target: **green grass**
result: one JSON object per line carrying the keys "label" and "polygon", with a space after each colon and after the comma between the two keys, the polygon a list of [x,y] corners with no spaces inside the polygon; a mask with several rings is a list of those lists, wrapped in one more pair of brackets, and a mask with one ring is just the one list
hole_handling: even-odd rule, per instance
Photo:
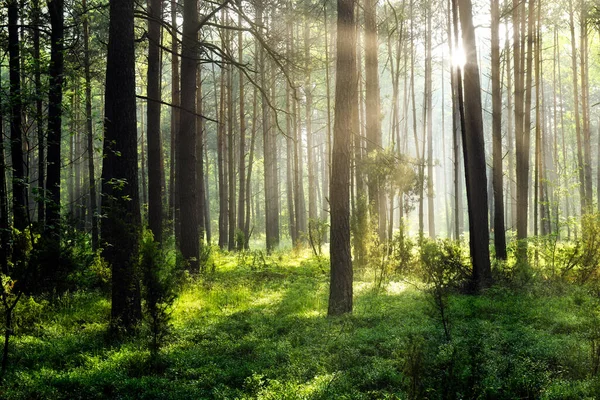
{"label": "green grass", "polygon": [[451,325],[451,341],[445,340],[436,309],[428,294],[402,282],[391,282],[384,291],[374,291],[371,282],[356,280],[354,315],[327,319],[328,276],[326,264],[304,253],[277,254],[264,259],[255,253],[245,256],[215,255],[215,272],[186,285],[175,302],[171,334],[161,352],[161,369],[151,373],[145,330],[132,339],[118,343],[107,340],[110,303],[102,294],[91,292],[67,294],[54,304],[31,301],[20,308],[21,323],[12,342],[9,373],[0,393],[2,399],[406,399],[410,398],[569,399],[600,398],[600,381],[592,375],[591,339],[598,340],[598,303],[588,292],[576,286],[553,287],[541,284],[527,290],[511,290],[497,286],[480,296],[450,295],[448,309]]}

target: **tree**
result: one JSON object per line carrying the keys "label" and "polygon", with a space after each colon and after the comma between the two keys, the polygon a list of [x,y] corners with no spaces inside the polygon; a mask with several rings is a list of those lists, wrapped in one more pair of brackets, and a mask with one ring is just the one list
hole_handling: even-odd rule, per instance
{"label": "tree", "polygon": [[499,0],[492,0],[491,5],[491,16],[492,20],[491,35],[491,64],[492,86],[492,116],[493,120],[492,124],[493,130],[492,134],[493,138],[493,175],[494,213],[494,240],[496,252],[496,258],[503,260],[507,259],[506,248],[505,229],[504,218],[503,179],[502,160],[503,156],[502,151],[502,98],[500,76],[500,48],[499,27],[500,21]]}
{"label": "tree", "polygon": [[60,241],[60,173],[61,169],[62,103],[64,56],[63,44],[64,38],[64,0],[50,0],[48,4],[52,28],[51,33],[51,55],[49,75],[50,79],[48,114],[47,153],[48,166],[47,171],[47,188],[49,195],[49,202],[46,215],[46,227],[56,239]]}
{"label": "tree", "polygon": [[[27,227],[28,223],[26,205],[26,186],[25,166],[23,154],[22,117],[21,81],[20,72],[20,44],[18,27],[19,23],[19,4],[17,0],[10,0],[8,3],[8,31],[9,69],[10,91],[10,141],[11,157],[13,173],[12,176],[12,185],[13,197],[12,195],[13,222],[14,228],[22,231]],[[14,257],[18,257],[17,253]]]}
{"label": "tree", "polygon": [[102,235],[104,243],[104,256],[112,269],[112,297],[111,316],[113,328],[131,329],[141,318],[140,284],[137,269],[141,221],[139,201],[136,114],[135,79],[134,15],[134,0],[111,0],[109,4],[110,20],[106,75],[104,151],[102,181],[102,209],[104,216],[102,224]]}
{"label": "tree", "polygon": [[472,7],[471,0],[459,0],[459,11],[463,42],[466,59],[463,78],[464,88],[464,94],[459,93],[459,98],[463,111],[461,118],[463,127],[462,132],[468,207],[471,257],[473,264],[473,283],[476,290],[488,287],[492,281],[489,253],[488,207],[486,185],[486,172],[481,99],[481,91],[478,66],[475,33],[472,18]]}
{"label": "tree", "polygon": [[190,271],[197,272],[199,268],[199,241],[196,192],[196,101],[197,52],[198,18],[197,0],[184,0],[183,9],[183,24],[181,70],[181,109],[176,148],[176,181],[178,202],[176,204],[180,211],[180,237],[178,241],[183,258],[188,262]]}
{"label": "tree", "polygon": [[160,243],[162,239],[162,221],[163,215],[162,200],[163,196],[161,179],[162,163],[161,153],[162,149],[162,143],[160,127],[161,91],[160,64],[160,23],[162,16],[162,0],[148,0],[148,58],[147,81],[147,122],[148,164],[148,225],[153,234],[155,241]]}
{"label": "tree", "polygon": [[[82,5],[86,14],[83,18],[84,61],[85,87],[85,98],[87,142],[88,170],[88,176],[91,219],[92,225],[91,230],[92,242],[92,249],[97,250],[99,246],[98,216],[96,186],[94,159],[94,142],[92,118],[92,96],[91,67],[89,43],[89,26],[87,4],[86,0],[82,0]],[[42,143],[39,139],[37,143]]]}
{"label": "tree", "polygon": [[[376,153],[381,149],[382,144],[380,114],[380,98],[378,68],[378,44],[377,27],[376,0],[366,0],[364,9],[365,29],[365,99],[367,150],[369,157],[375,157]],[[378,180],[375,171],[371,171],[368,178],[368,192],[372,218],[377,222],[378,232],[381,239],[385,239],[385,222],[386,218],[385,213],[383,191],[379,191],[382,183]]]}
{"label": "tree", "polygon": [[334,133],[332,152],[332,171],[330,191],[331,224],[330,235],[331,239],[330,250],[331,270],[328,315],[333,316],[351,312],[353,301],[352,288],[353,276],[350,246],[350,201],[349,182],[351,139],[353,135],[358,135],[358,125],[351,123],[355,120],[352,115],[358,101],[357,84],[356,53],[355,0],[338,0],[337,35],[336,85],[335,100]]}
{"label": "tree", "polygon": [[[259,53],[260,83],[262,87],[262,121],[264,156],[264,182],[265,204],[266,242],[266,248],[269,253],[279,245],[279,220],[278,183],[276,133],[272,128],[270,122],[268,92],[267,87],[265,51],[262,46]],[[258,0],[256,13],[258,26],[263,26],[264,0]]]}

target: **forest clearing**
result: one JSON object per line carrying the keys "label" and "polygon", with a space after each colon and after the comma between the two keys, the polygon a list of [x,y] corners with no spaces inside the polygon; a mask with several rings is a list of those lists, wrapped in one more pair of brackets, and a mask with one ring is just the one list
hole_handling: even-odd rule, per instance
{"label": "forest clearing", "polygon": [[4,0],[0,10],[0,399],[600,399],[600,4],[589,0],[92,0]]}

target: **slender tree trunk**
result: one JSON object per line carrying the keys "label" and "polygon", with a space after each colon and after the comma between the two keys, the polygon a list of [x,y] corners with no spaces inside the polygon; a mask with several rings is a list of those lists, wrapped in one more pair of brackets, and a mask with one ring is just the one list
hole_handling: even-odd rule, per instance
{"label": "slender tree trunk", "polygon": [[228,232],[227,215],[228,217],[227,184],[227,176],[225,159],[226,145],[226,124],[225,122],[226,88],[225,84],[226,80],[226,74],[225,69],[221,69],[220,86],[220,100],[218,104],[219,116],[218,120],[217,145],[218,179],[219,207],[219,247],[224,250],[227,245]]}
{"label": "slender tree trunk", "polygon": [[308,18],[305,18],[304,25],[304,37],[305,67],[306,73],[304,89],[306,102],[305,115],[305,123],[307,143],[307,158],[308,180],[308,213],[309,219],[315,220],[317,217],[317,209],[316,194],[317,190],[316,177],[316,165],[314,153],[314,139],[312,129],[312,118],[313,108],[312,93],[311,62],[312,62],[310,49],[311,43],[310,24]]}
{"label": "slender tree trunk", "polygon": [[99,246],[98,216],[94,158],[95,151],[94,146],[94,140],[92,114],[92,95],[91,68],[89,44],[89,27],[88,14],[86,0],[83,0],[82,5],[86,13],[83,18],[84,59],[85,88],[86,126],[88,174],[88,182],[90,193],[90,202],[91,226],[92,248],[95,252]]}
{"label": "slender tree trunk", "polygon": [[332,123],[331,112],[331,100],[330,77],[329,41],[329,35],[328,31],[329,25],[327,18],[327,3],[323,2],[324,12],[324,25],[325,47],[325,70],[326,80],[325,84],[326,88],[326,113],[327,117],[326,122],[326,132],[324,162],[326,169],[323,178],[323,204],[321,218],[325,220],[329,217],[329,186],[331,171],[330,157],[331,153],[331,127]]}
{"label": "slender tree trunk", "polygon": [[[244,86],[244,75],[239,72],[239,117],[240,121],[239,138],[239,165],[238,172],[239,186],[238,201],[237,232],[244,233],[245,216],[246,208],[246,186],[245,182],[246,168],[246,122],[245,109]],[[238,61],[243,64],[243,48],[242,31],[238,32]],[[243,250],[248,239],[244,234],[242,241],[238,241],[237,246],[237,250]],[[238,25],[242,26],[241,14],[238,21]]]}
{"label": "slender tree trunk", "polygon": [[433,186],[434,182],[433,159],[433,128],[432,99],[433,95],[432,90],[432,9],[427,9],[427,25],[426,46],[425,69],[425,95],[427,143],[427,187],[428,209],[428,225],[429,237],[435,238],[435,223],[434,200]]}
{"label": "slender tree trunk", "polygon": [[358,133],[358,127],[350,124],[355,120],[351,114],[357,102],[356,41],[355,18],[355,0],[338,0],[337,45],[337,55],[334,133],[332,161],[332,175],[330,192],[331,200],[331,244],[330,249],[331,267],[328,315],[333,316],[352,312],[352,285],[353,277],[350,247],[350,203],[349,180],[351,141],[351,135]]}
{"label": "slender tree trunk", "polygon": [[[35,63],[34,64],[34,75],[36,99],[36,110],[35,115],[38,146],[38,172],[37,177],[38,199],[37,203],[38,209],[38,222],[42,231],[45,223],[45,168],[46,164],[45,157],[45,139],[43,127],[43,109],[41,73],[40,42],[40,33],[38,29],[32,30],[33,40],[33,47]],[[34,26],[41,26],[41,12],[39,0],[32,0],[33,16],[33,22]],[[83,0],[83,6],[85,9],[85,0]]]}
{"label": "slender tree trunk", "polygon": [[586,190],[585,167],[583,157],[583,149],[581,129],[581,124],[579,108],[579,100],[577,60],[577,52],[575,34],[575,29],[573,5],[573,1],[569,0],[569,19],[571,38],[571,47],[573,87],[573,99],[574,115],[576,131],[577,153],[577,167],[580,184],[579,189],[580,196],[581,214],[585,213],[587,208],[586,199]]}
{"label": "slender tree trunk", "polygon": [[[9,221],[8,198],[6,176],[6,161],[4,149],[4,114],[0,112],[0,270],[5,275],[9,275],[9,263],[11,231]],[[4,109],[4,100],[3,97],[0,101],[0,109]],[[4,90],[0,79],[0,90]],[[1,65],[0,67],[0,76],[2,76]]]}
{"label": "slender tree trunk", "polygon": [[[204,136],[206,131],[204,118],[200,118],[197,122],[196,139],[196,179],[199,234],[201,246],[205,239],[205,234],[209,228],[207,228],[210,222],[207,217],[207,197],[205,187],[204,154]],[[202,66],[198,64],[197,81],[196,104],[198,114],[203,115],[203,101],[202,78]],[[205,266],[200,266],[202,272]]]}
{"label": "slender tree trunk", "polygon": [[19,6],[17,0],[9,0],[8,5],[8,12],[9,36],[8,40],[9,58],[10,102],[10,129],[12,172],[12,194],[13,224],[16,229],[23,231],[28,223],[26,205],[26,183],[23,153],[22,112],[22,106],[20,72],[20,43],[18,31],[19,17]]}
{"label": "slender tree trunk", "polygon": [[[169,188],[169,207],[168,218],[173,225],[176,241],[180,235],[178,234],[179,226],[177,206],[176,201],[177,196],[176,191],[176,158],[177,136],[179,129],[180,112],[179,108],[180,102],[180,89],[179,85],[180,81],[179,60],[179,51],[177,30],[172,28],[171,35],[171,102],[173,106],[171,110],[170,161]],[[177,28],[177,12],[178,0],[171,0],[171,25]]]}
{"label": "slender tree trunk", "polygon": [[[377,19],[376,4],[376,0],[365,0],[364,10],[365,32],[365,93],[367,152],[369,157],[375,157],[381,148],[382,144],[380,120],[380,93],[379,86],[378,53]],[[382,190],[380,194],[380,188],[382,184],[379,180],[375,171],[370,171],[368,179],[368,189],[371,217],[373,221],[377,221],[378,233],[381,240],[384,240],[386,235],[386,217],[384,209],[383,194]]]}
{"label": "slender tree trunk", "polygon": [[[262,127],[264,151],[264,178],[265,210],[266,248],[269,253],[279,245],[279,226],[278,193],[276,192],[277,176],[276,143],[276,135],[270,124],[270,113],[266,89],[263,89],[262,96]],[[259,54],[259,60],[260,80],[262,88],[267,88],[265,50],[261,47]],[[257,25],[263,27],[263,13],[264,7],[263,0],[259,0],[257,6]]]}
{"label": "slender tree trunk", "polygon": [[500,73],[501,66],[500,61],[500,42],[499,31],[500,19],[499,0],[492,0],[491,7],[492,28],[491,29],[491,65],[492,85],[493,151],[493,183],[494,205],[494,241],[497,259],[505,260],[507,258],[506,249],[505,229],[504,218],[503,179],[502,160],[503,156],[502,145],[502,99]]}
{"label": "slender tree trunk", "polygon": [[161,153],[162,149],[162,142],[160,124],[161,103],[160,50],[160,22],[162,18],[162,0],[148,0],[148,43],[147,95],[149,99],[147,106],[147,134],[148,156],[148,227],[152,232],[156,242],[161,243],[162,239],[163,210],[162,203],[163,197],[161,181],[161,171],[163,170]]}
{"label": "slender tree trunk", "polygon": [[[236,207],[235,196],[235,170],[234,147],[234,122],[235,112],[233,74],[233,70],[230,66],[227,70],[227,118],[228,122],[227,137],[227,152],[228,194],[228,211],[227,215],[228,225],[228,250],[235,250],[235,231],[236,227],[235,218]],[[231,53],[231,43],[233,39],[233,35],[229,32],[226,33],[226,46],[228,53]]]}
{"label": "slender tree trunk", "polygon": [[49,74],[50,78],[48,116],[48,140],[47,144],[48,154],[47,185],[49,200],[46,217],[46,227],[56,240],[60,240],[60,187],[61,153],[62,97],[64,54],[63,50],[64,30],[64,5],[63,0],[51,0],[48,4],[52,27],[51,36],[51,57]]}
{"label": "slender tree trunk", "polygon": [[591,142],[590,118],[589,101],[589,92],[588,49],[588,26],[587,5],[581,0],[580,21],[580,61],[581,83],[581,98],[582,120],[583,154],[584,159],[585,195],[585,201],[588,213],[592,211],[592,199],[593,195],[592,180]]}
{"label": "slender tree trunk", "polygon": [[246,180],[246,217],[244,225],[244,235],[246,239],[245,248],[249,249],[251,211],[251,195],[252,183],[251,179],[254,160],[255,143],[257,134],[257,124],[258,118],[257,114],[258,106],[258,91],[255,85],[253,92],[253,108],[252,123],[251,136],[250,149],[248,163],[248,168]]}

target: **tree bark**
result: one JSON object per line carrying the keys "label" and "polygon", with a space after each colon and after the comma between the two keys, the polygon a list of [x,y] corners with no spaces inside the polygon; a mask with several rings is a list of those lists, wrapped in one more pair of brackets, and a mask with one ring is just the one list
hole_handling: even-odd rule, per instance
{"label": "tree bark", "polygon": [[193,272],[199,272],[199,242],[196,189],[196,101],[196,89],[195,85],[197,72],[197,35],[198,17],[197,0],[184,0],[181,69],[181,108],[176,153],[176,180],[178,203],[181,218],[179,222],[180,226],[180,238],[179,243],[182,256],[188,263],[188,268]]}
{"label": "tree bark", "polygon": [[500,42],[499,31],[500,19],[499,0],[492,0],[491,5],[491,17],[492,21],[491,34],[491,62],[492,90],[493,160],[493,184],[494,206],[494,241],[497,259],[504,260],[507,258],[506,249],[505,226],[504,219],[503,176],[502,161],[503,157],[502,144],[502,96],[500,74],[501,65],[500,62]]}
{"label": "tree bark", "polygon": [[102,221],[102,233],[104,244],[104,256],[112,269],[112,296],[111,321],[113,328],[122,328],[129,330],[141,319],[141,306],[139,277],[137,272],[138,254],[141,220],[139,202],[135,78],[134,17],[134,0],[110,0],[110,22],[106,77],[105,112],[105,133],[102,181],[103,193],[102,210],[106,217]]}
{"label": "tree bark", "polygon": [[162,142],[160,124],[161,105],[159,101],[161,100],[160,53],[160,22],[162,18],[162,0],[148,0],[148,58],[147,81],[147,95],[149,99],[147,106],[147,111],[148,181],[148,227],[152,232],[156,242],[161,243],[162,239],[163,208],[162,203],[163,196],[161,180],[162,162]]}
{"label": "tree bark", "polygon": [[459,12],[466,60],[464,71],[464,91],[465,95],[462,102],[459,96],[459,104],[462,103],[464,111],[463,150],[465,161],[465,173],[467,185],[471,258],[473,263],[473,282],[477,290],[490,286],[492,282],[489,254],[489,238],[486,181],[486,170],[481,99],[480,95],[481,91],[477,58],[476,41],[472,17],[472,9],[471,0],[460,0]]}
{"label": "tree bark", "polygon": [[[374,158],[381,148],[382,144],[380,114],[380,99],[378,61],[378,47],[377,24],[376,0],[365,0],[364,11],[365,35],[365,98],[367,151],[368,157]],[[380,193],[381,182],[376,171],[370,169],[368,179],[368,191],[370,208],[372,220],[377,222],[379,238],[384,241],[386,234],[386,218],[385,211],[382,209],[385,202],[382,202],[382,193]]]}
{"label": "tree bark", "polygon": [[333,150],[332,159],[332,175],[330,191],[331,203],[331,234],[330,257],[331,261],[330,292],[328,310],[328,316],[344,314],[352,311],[352,284],[353,280],[352,263],[350,248],[350,203],[349,180],[351,140],[352,135],[358,134],[358,127],[351,122],[356,120],[351,115],[357,104],[356,37],[355,20],[355,0],[338,0],[336,82]]}
{"label": "tree bark", "polygon": [[94,156],[94,140],[92,118],[91,68],[89,44],[89,25],[87,5],[86,0],[82,0],[82,5],[86,13],[83,18],[84,59],[85,91],[86,122],[87,144],[88,179],[90,202],[91,226],[92,248],[95,252],[99,246],[98,215],[95,173]]}

